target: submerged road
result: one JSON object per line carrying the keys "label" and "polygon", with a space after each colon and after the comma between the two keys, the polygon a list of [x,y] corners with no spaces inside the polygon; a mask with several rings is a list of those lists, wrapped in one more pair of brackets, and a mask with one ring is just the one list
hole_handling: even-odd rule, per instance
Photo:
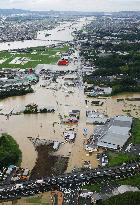
{"label": "submerged road", "polygon": [[80,171],[74,171],[74,172],[59,176],[53,177],[45,177],[41,179],[34,180],[30,180],[26,182],[21,182],[13,184],[4,184],[0,186],[0,200],[3,201],[14,200],[18,198],[20,198],[24,196],[30,196],[41,193],[54,190],[58,190],[63,191],[64,189],[68,189],[72,190],[86,184],[100,182],[108,180],[112,180],[125,178],[129,176],[133,176],[139,173],[140,171],[140,162],[132,162],[134,163],[127,164],[120,166],[105,168],[92,169]]}

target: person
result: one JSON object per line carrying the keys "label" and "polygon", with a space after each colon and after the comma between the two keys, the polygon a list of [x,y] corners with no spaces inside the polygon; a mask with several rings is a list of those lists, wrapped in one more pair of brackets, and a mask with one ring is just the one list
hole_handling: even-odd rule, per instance
{"label": "person", "polygon": [[87,130],[88,132],[87,128],[84,128],[83,131],[83,135],[86,136],[87,134]]}

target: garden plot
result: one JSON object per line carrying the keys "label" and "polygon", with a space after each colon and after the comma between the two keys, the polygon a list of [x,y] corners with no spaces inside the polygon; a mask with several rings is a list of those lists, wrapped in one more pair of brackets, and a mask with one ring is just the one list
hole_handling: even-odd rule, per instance
{"label": "garden plot", "polygon": [[30,60],[30,58],[22,57],[17,57],[13,59],[9,64],[19,64],[23,65],[29,62]]}

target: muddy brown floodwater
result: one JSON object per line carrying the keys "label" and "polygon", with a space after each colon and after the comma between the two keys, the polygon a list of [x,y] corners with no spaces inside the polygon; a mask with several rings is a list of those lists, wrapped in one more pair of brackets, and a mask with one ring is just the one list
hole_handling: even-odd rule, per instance
{"label": "muddy brown floodwater", "polygon": [[[6,132],[10,134],[15,138],[19,145],[22,152],[22,166],[31,169],[34,167],[37,158],[37,154],[32,144],[27,137],[33,137],[35,138],[39,136],[39,138],[46,139],[57,140],[64,143],[63,133],[65,126],[60,123],[59,112],[61,115],[68,114],[69,109],[79,109],[81,110],[84,104],[84,97],[82,88],[73,88],[74,93],[67,97],[65,92],[61,89],[56,91],[52,89],[48,89],[40,87],[40,81],[34,88],[35,92],[25,96],[11,97],[0,101],[0,107],[3,108],[4,112],[7,113],[14,108],[21,107],[33,102],[41,106],[53,106],[56,110],[55,114],[49,113],[51,114],[41,114],[23,115],[25,114],[17,115],[13,115],[8,119],[3,115],[0,116],[1,132]],[[56,122],[55,127],[53,127],[53,122]],[[77,67],[75,65],[75,70]],[[51,87],[55,85],[52,84]],[[55,133],[53,132],[55,128]],[[65,152],[61,154],[65,154]]]}
{"label": "muddy brown floodwater", "polygon": [[[35,138],[39,136],[40,139],[45,139],[56,140],[64,143],[60,148],[54,155],[60,155],[65,157],[69,157],[69,161],[67,171],[71,171],[74,167],[81,166],[85,160],[89,160],[93,162],[93,167],[98,167],[98,162],[96,158],[96,152],[92,156],[88,156],[83,147],[85,140],[82,133],[84,127],[88,127],[88,134],[87,138],[93,133],[94,127],[93,125],[86,125],[86,110],[97,110],[103,112],[111,117],[115,115],[124,114],[124,110],[128,110],[130,106],[135,106],[135,111],[132,108],[132,115],[137,117],[136,112],[140,113],[139,110],[140,102],[123,101],[117,102],[117,99],[129,97],[140,97],[140,94],[131,94],[119,95],[114,97],[104,98],[98,98],[104,102],[104,106],[91,106],[91,102],[94,98],[87,98],[88,102],[87,106],[85,103],[86,96],[84,94],[83,87],[78,87],[70,88],[74,93],[66,97],[66,93],[61,89],[56,90],[40,87],[40,81],[34,88],[35,92],[25,96],[11,97],[0,101],[0,108],[3,108],[5,113],[14,108],[21,106],[21,107],[33,102],[41,106],[52,106],[56,109],[55,113],[46,114],[16,115],[12,115],[8,121],[4,115],[0,115],[0,122],[1,128],[0,132],[6,132],[13,136],[16,140],[19,145],[22,152],[22,167],[28,167],[31,171],[36,163],[37,153],[33,145],[29,140],[28,137],[33,137]],[[77,132],[76,140],[74,144],[65,143],[64,137],[63,136],[63,132],[66,126],[60,123],[59,114],[63,115],[67,114],[72,109],[76,109],[80,110],[80,120],[78,126],[74,126]],[[54,86],[59,87],[62,82],[61,78],[60,81],[57,85],[51,83],[51,88]],[[53,126],[53,122],[56,122],[54,128]],[[73,65],[76,69],[78,65]]]}

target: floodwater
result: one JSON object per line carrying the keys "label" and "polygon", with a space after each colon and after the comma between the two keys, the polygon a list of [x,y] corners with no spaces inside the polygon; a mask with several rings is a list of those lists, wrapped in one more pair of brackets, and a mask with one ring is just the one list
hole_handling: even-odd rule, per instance
{"label": "floodwater", "polygon": [[[55,114],[48,114],[26,115],[12,115],[8,121],[4,115],[0,115],[0,122],[1,126],[0,128],[0,132],[6,132],[13,136],[16,140],[19,145],[22,152],[22,166],[27,167],[31,169],[34,167],[37,156],[37,154],[32,144],[28,139],[28,137],[38,137],[45,139],[52,139],[62,141],[64,141],[62,135],[64,128],[60,124],[60,119],[58,116],[59,113],[63,114],[68,113],[68,110],[72,108],[76,108],[78,104],[79,98],[80,93],[78,89],[74,92],[76,93],[69,97],[65,97],[65,94],[61,89],[56,92],[53,90],[46,89],[39,86],[40,84],[34,87],[35,93],[24,96],[16,97],[11,97],[1,101],[0,104],[0,110],[2,107],[4,114],[8,113],[12,110],[21,108],[25,106],[30,103],[35,103],[41,106],[54,106],[57,110]],[[60,41],[69,41],[73,40],[72,31],[79,29],[90,21],[93,17],[88,18],[82,18],[77,22],[73,24],[73,22],[65,22],[61,25],[54,29],[50,31],[40,31],[37,36],[37,40],[19,41],[12,42],[0,43],[0,50],[5,50],[22,48],[51,45]],[[46,33],[52,34],[46,38],[45,36]],[[52,126],[53,122],[57,122],[54,127]]]}
{"label": "floodwater", "polygon": [[[76,29],[80,30],[83,26],[87,24],[90,20],[94,18],[95,17],[90,17],[86,18],[82,18],[73,24],[73,22],[64,22],[60,25],[53,29],[48,31],[46,30],[37,32],[37,39],[35,40],[16,41],[12,42],[8,42],[0,43],[0,51],[7,50],[18,49],[34,47],[41,46],[47,46],[61,42],[69,41],[73,40],[72,32]],[[49,36],[45,37],[46,34],[52,34]]]}
{"label": "floodwater", "polygon": [[[6,132],[13,136],[16,140],[19,145],[22,152],[22,166],[31,169],[34,167],[37,155],[37,154],[32,144],[27,137],[38,137],[44,139],[59,141],[65,143],[61,146],[59,151],[55,153],[64,156],[70,156],[69,166],[67,172],[77,165],[78,160],[80,166],[87,158],[86,154],[83,148],[84,138],[82,133],[84,128],[86,127],[86,106],[85,101],[84,90],[81,85],[74,87],[66,88],[64,85],[64,80],[61,78],[59,78],[58,83],[51,83],[49,89],[41,87],[40,88],[40,84],[42,84],[42,80],[36,85],[34,87],[35,92],[24,96],[10,97],[1,101],[0,102],[0,107],[5,114],[17,107],[23,107],[30,103],[36,103],[39,107],[50,106],[54,107],[56,111],[55,113],[45,114],[41,114],[23,115],[25,114],[17,115],[11,115],[8,121],[5,115],[0,115],[1,132]],[[63,116],[68,114],[68,112],[73,109],[80,110],[80,120],[78,126],[75,125],[74,127],[77,133],[75,144],[70,144],[65,142],[63,135],[64,130],[67,126],[60,123],[59,115]],[[88,135],[92,134],[93,130],[93,126],[88,126]],[[77,69],[78,65],[72,63],[69,67],[73,69]],[[73,93],[67,96],[67,93],[70,89]],[[53,125],[54,122],[56,122],[54,128]],[[55,87],[57,90],[51,89]],[[75,153],[77,157],[75,159]],[[97,164],[93,165],[97,167]]]}
{"label": "floodwater", "polygon": [[[34,166],[37,158],[37,154],[33,145],[27,137],[38,137],[41,139],[56,140],[64,143],[60,148],[55,154],[65,156],[69,156],[69,161],[68,165],[67,172],[71,171],[75,167],[83,165],[84,161],[90,160],[93,167],[98,167],[98,162],[96,156],[96,152],[89,156],[86,152],[83,147],[87,139],[83,135],[83,129],[88,128],[88,139],[93,132],[95,126],[86,124],[86,110],[95,110],[103,112],[110,117],[116,115],[124,114],[123,110],[126,110],[133,106],[132,113],[131,111],[132,116],[137,116],[138,112],[140,116],[140,107],[139,102],[132,101],[134,102],[123,101],[117,102],[117,99],[129,97],[140,97],[140,94],[131,94],[119,95],[115,97],[103,98],[98,98],[105,103],[101,106],[91,106],[91,101],[97,98],[87,98],[84,94],[84,90],[82,84],[82,78],[79,86],[72,88],[66,88],[64,85],[64,80],[59,77],[58,83],[53,83],[48,87],[40,87],[40,84],[42,84],[42,80],[36,85],[34,87],[35,92],[24,96],[11,97],[0,101],[0,108],[5,114],[9,112],[14,109],[18,109],[23,107],[30,103],[36,103],[39,107],[50,106],[55,108],[56,112],[48,114],[16,115],[11,115],[8,121],[5,115],[0,115],[0,132],[6,132],[13,136],[16,140],[19,145],[22,152],[22,166],[26,168],[27,167],[31,170]],[[74,144],[70,144],[65,142],[63,135],[64,130],[67,126],[60,123],[60,115],[62,116],[67,115],[70,110],[74,109],[80,110],[80,120],[78,126],[75,125],[74,127],[77,133],[76,139]],[[69,65],[73,70],[79,68],[79,61],[77,64],[73,64]],[[54,33],[54,37],[48,36],[51,38],[60,39],[56,28]],[[66,28],[67,23],[62,26],[65,26],[65,30],[61,30],[63,34],[69,32],[68,28]],[[81,20],[81,26],[87,20]],[[67,94],[68,90],[74,91],[68,95]],[[86,106],[85,101],[87,99],[88,103]],[[41,38],[43,38],[42,34],[39,34]],[[81,76],[80,69],[79,70],[79,76]],[[79,24],[76,25],[79,27]],[[56,86],[56,90],[54,89]]]}
{"label": "floodwater", "polygon": [[[69,162],[67,172],[69,172],[75,167],[81,166],[85,161],[91,161],[94,168],[98,166],[98,162],[96,158],[96,152],[91,155],[93,156],[88,156],[83,147],[83,146],[86,141],[85,137],[83,135],[83,130],[85,127],[88,128],[88,134],[87,139],[92,134],[95,126],[86,124],[86,110],[95,110],[103,112],[111,117],[115,115],[124,114],[122,110],[127,108],[127,103],[122,102],[117,102],[117,99],[128,97],[139,97],[140,94],[118,95],[120,96],[105,98],[98,98],[100,100],[104,102],[103,106],[91,106],[91,101],[97,98],[88,98],[84,95],[84,90],[82,85],[76,87],[68,88],[64,87],[64,80],[61,78],[59,78],[58,83],[53,83],[48,87],[40,87],[40,84],[42,84],[42,80],[36,85],[34,87],[35,92],[24,96],[10,97],[0,101],[0,108],[3,108],[5,113],[7,113],[17,107],[23,107],[30,103],[35,103],[39,105],[39,107],[50,106],[55,108],[56,112],[47,114],[13,115],[7,120],[6,116],[2,115],[0,117],[0,122],[1,128],[0,132],[6,132],[13,136],[16,140],[19,145],[23,155],[22,158],[22,166],[31,169],[34,167],[37,158],[37,154],[32,144],[27,137],[38,137],[41,139],[56,140],[64,143],[60,148],[55,154],[65,156],[69,156]],[[67,115],[70,110],[75,109],[80,110],[80,120],[78,126],[75,125],[74,127],[77,133],[76,139],[74,144],[70,144],[65,142],[63,135],[64,129],[69,126],[60,123],[59,113],[62,116]],[[70,67],[77,69],[78,65],[71,64]],[[67,95],[67,91],[70,90],[74,93]],[[139,109],[138,104],[139,102],[129,102],[135,104]],[[88,105],[85,104],[85,99],[89,100],[88,101]],[[56,90],[52,89],[56,87]],[[53,125],[54,122],[56,122],[54,126]]]}
{"label": "floodwater", "polygon": [[[22,107],[30,103],[37,103],[40,107],[45,106],[53,106],[56,110],[55,114],[49,113],[51,114],[23,115],[25,114],[19,115],[13,115],[7,120],[6,116],[2,115],[0,116],[1,132],[7,132],[15,138],[18,143],[23,154],[23,158],[22,165],[24,167],[29,167],[31,170],[35,164],[36,158],[37,156],[34,148],[32,144],[27,137],[39,137],[44,139],[57,140],[61,142],[64,141],[63,137],[64,125],[60,124],[59,112],[63,116],[64,114],[68,114],[68,111],[73,108],[74,109],[82,108],[81,102],[82,103],[84,102],[83,97],[83,89],[73,88],[74,93],[67,97],[65,92],[62,89],[57,91],[40,87],[41,82],[34,87],[35,91],[34,93],[28,94],[25,96],[12,97],[5,99],[0,102],[0,107],[7,113],[14,108],[18,107],[19,105]],[[61,78],[58,84],[58,89],[61,83]],[[54,122],[57,122],[54,127],[52,126]],[[55,86],[51,83],[51,87]],[[55,133],[53,132],[55,128]]]}

